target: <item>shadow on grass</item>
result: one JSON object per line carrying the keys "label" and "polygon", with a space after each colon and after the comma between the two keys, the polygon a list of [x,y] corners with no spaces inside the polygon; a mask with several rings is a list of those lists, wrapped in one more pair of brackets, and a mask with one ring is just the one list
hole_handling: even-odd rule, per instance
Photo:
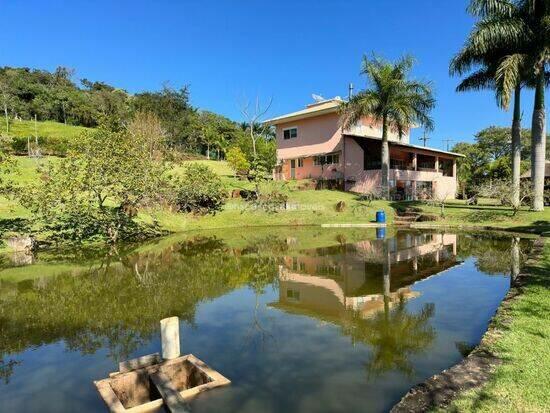
{"label": "shadow on grass", "polygon": [[514,227],[510,227],[509,230],[520,232],[527,232],[536,234],[540,234],[546,232],[550,232],[550,221],[546,220],[539,220],[534,222],[529,225],[518,226]]}

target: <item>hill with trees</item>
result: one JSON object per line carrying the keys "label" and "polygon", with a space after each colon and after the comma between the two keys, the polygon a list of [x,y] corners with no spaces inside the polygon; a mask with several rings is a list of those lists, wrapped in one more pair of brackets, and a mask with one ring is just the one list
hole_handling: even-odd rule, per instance
{"label": "hill with trees", "polygon": [[111,130],[119,130],[127,126],[138,112],[152,113],[159,118],[168,147],[187,153],[201,153],[209,157],[223,158],[226,150],[242,138],[246,131],[247,126],[235,122],[225,117],[212,112],[199,110],[190,104],[188,86],[177,89],[166,84],[159,90],[133,94],[104,82],[85,79],[75,80],[75,71],[65,67],[59,67],[53,72],[37,69],[7,67],[0,67],[0,107],[3,113],[3,120],[0,134],[18,140],[11,144],[16,153],[26,150],[28,137],[35,137],[41,146],[46,146],[46,153],[61,154],[66,144],[52,143],[51,140],[69,139],[82,131],[76,127],[94,128],[100,125],[108,125]]}

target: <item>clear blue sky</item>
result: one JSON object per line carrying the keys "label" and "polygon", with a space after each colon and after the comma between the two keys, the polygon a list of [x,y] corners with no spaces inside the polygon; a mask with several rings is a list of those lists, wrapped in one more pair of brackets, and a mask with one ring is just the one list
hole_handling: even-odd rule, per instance
{"label": "clear blue sky", "polygon": [[[454,90],[458,80],[448,76],[448,64],[451,57],[461,46],[474,21],[465,12],[468,0],[357,0],[350,1],[306,0],[142,1],[60,1],[0,0],[3,27],[0,31],[0,65],[23,66],[52,70],[61,65],[76,69],[76,77],[104,81],[132,92],[157,89],[168,80],[173,87],[189,84],[192,103],[196,106],[223,114],[235,120],[241,120],[238,103],[245,97],[274,97],[270,117],[299,109],[311,101],[312,92],[328,97],[337,95],[346,96],[348,83],[353,82],[358,89],[364,87],[365,81],[359,75],[361,56],[374,51],[392,60],[408,52],[418,59],[413,76],[434,82],[438,108],[432,113],[437,126],[428,145],[443,148],[442,140],[449,137],[459,141],[471,141],[475,132],[489,125],[509,125],[511,114],[497,108],[490,92],[457,94]],[[530,92],[524,99],[524,128],[530,125],[532,100]],[[422,131],[415,130],[411,143],[417,143]]]}

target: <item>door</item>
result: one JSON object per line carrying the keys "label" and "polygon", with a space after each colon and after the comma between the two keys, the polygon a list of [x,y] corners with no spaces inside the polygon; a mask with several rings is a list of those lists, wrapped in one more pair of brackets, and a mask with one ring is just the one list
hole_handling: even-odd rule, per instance
{"label": "door", "polygon": [[291,175],[291,179],[295,179],[296,162],[295,160],[291,160],[290,171]]}

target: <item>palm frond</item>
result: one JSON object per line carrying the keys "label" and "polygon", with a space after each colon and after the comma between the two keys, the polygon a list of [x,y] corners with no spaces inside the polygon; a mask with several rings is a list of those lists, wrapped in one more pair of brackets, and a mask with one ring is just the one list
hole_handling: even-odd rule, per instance
{"label": "palm frond", "polygon": [[489,89],[493,89],[495,86],[494,75],[494,71],[492,71],[486,67],[484,67],[464,78],[461,82],[456,89],[457,92],[462,92],[476,90]]}
{"label": "palm frond", "polygon": [[511,100],[511,97],[518,84],[521,83],[522,76],[527,58],[525,55],[517,53],[506,56],[500,61],[495,74],[495,82],[497,86],[497,104],[506,109],[508,108]]}
{"label": "palm frond", "polygon": [[466,10],[471,14],[480,17],[484,17],[495,14],[505,16],[511,16],[515,9],[515,5],[511,1],[507,0],[471,0],[470,4]]}

